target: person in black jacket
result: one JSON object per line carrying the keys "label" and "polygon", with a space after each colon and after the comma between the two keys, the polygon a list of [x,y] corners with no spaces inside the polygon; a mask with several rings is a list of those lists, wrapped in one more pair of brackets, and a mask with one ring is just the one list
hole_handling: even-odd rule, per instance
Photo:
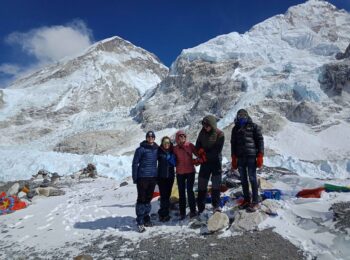
{"label": "person in black jacket", "polygon": [[175,176],[175,171],[174,167],[176,164],[175,156],[173,153],[173,145],[169,137],[166,136],[161,139],[161,145],[158,149],[158,183],[160,194],[160,208],[158,212],[159,217],[159,221],[166,222],[170,220],[169,210],[170,206],[170,198]]}
{"label": "person in black jacket", "polygon": [[[261,128],[253,122],[247,111],[241,108],[237,113],[235,120],[235,125],[232,130],[231,137],[231,146],[232,168],[234,170],[239,169],[244,197],[244,201],[240,206],[241,209],[246,208],[250,212],[256,211],[259,206],[258,202],[258,186],[256,172],[256,168],[261,168],[263,164],[264,144],[264,140],[261,132]],[[252,190],[252,200],[249,192],[248,175]]]}
{"label": "person in black jacket", "polygon": [[221,211],[220,202],[220,190],[222,175],[222,151],[225,139],[224,134],[221,130],[217,128],[216,118],[212,115],[208,115],[203,118],[202,123],[202,128],[198,136],[196,143],[196,147],[198,151],[199,158],[197,159],[199,160],[197,164],[201,164],[198,179],[198,192],[197,203],[199,214],[203,212],[205,208],[205,199],[206,201],[208,183],[211,176],[212,188],[211,192],[213,211]]}
{"label": "person in black jacket", "polygon": [[146,140],[140,143],[140,147],[136,149],[132,163],[132,175],[133,181],[137,186],[137,192],[138,194],[136,206],[136,220],[138,227],[140,233],[145,231],[145,227],[153,225],[150,218],[151,205],[150,203],[152,199],[153,194],[157,180],[158,173],[157,168],[158,150],[158,146],[155,142],[155,135],[153,131],[148,131],[146,135]]}

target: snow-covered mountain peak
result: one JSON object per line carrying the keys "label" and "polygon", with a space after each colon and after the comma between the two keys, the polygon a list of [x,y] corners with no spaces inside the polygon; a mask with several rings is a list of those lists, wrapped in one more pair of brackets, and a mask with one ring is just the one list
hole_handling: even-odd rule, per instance
{"label": "snow-covered mountain peak", "polygon": [[215,61],[228,59],[249,58],[254,59],[259,56],[265,60],[269,60],[272,52],[284,56],[283,49],[290,47],[302,50],[307,50],[318,55],[330,56],[341,50],[346,48],[350,40],[350,14],[343,10],[338,10],[335,6],[325,1],[311,0],[302,4],[290,7],[286,13],[274,16],[252,27],[249,31],[244,34],[240,34],[235,32],[219,36],[193,48],[183,50],[181,57],[190,60],[198,59],[210,61]]}
{"label": "snow-covered mountain peak", "polygon": [[[159,59],[153,54],[117,36],[115,36],[110,38],[97,42],[84,51],[80,54],[73,57],[67,57],[63,59],[55,64],[52,64],[34,73],[21,78],[14,82],[8,87],[13,89],[30,87],[38,84],[42,84],[54,79],[55,80],[68,77],[78,71],[78,73],[84,69],[93,71],[99,68],[105,68],[106,65],[117,66],[122,66],[124,71],[128,69],[141,70],[145,67],[151,69],[157,74],[167,74],[167,67],[161,63]],[[140,92],[141,96],[151,85],[146,82],[147,86],[143,86],[141,82],[138,82],[135,86]],[[105,71],[103,69],[99,71],[101,72]],[[79,78],[83,79],[84,77]]]}
{"label": "snow-covered mountain peak", "polygon": [[[244,34],[234,32],[219,36],[195,47],[184,50],[172,65],[169,77],[162,82],[157,90],[140,111],[139,117],[146,128],[185,127],[195,134],[199,127],[198,123],[205,114],[215,114],[220,120],[217,125],[223,129],[232,127],[236,112],[241,108],[248,109],[254,120],[263,126],[264,134],[272,139],[266,142],[272,154],[285,154],[305,160],[314,160],[347,158],[350,154],[350,149],[342,146],[331,148],[331,152],[325,154],[326,148],[334,145],[323,142],[320,146],[316,136],[330,135],[326,140],[330,140],[336,131],[347,132],[350,128],[348,116],[350,112],[349,83],[350,64],[348,60],[337,61],[335,57],[337,53],[344,52],[350,41],[350,14],[324,1],[311,1],[289,8],[286,13],[274,16],[254,26]],[[299,145],[293,147],[284,136],[290,136],[292,144],[301,139],[303,143],[310,142],[309,149],[304,155],[297,152]],[[333,143],[344,143],[339,133]],[[345,176],[348,168],[341,166]],[[328,132],[324,129],[333,128]],[[283,149],[278,148],[286,144]],[[304,140],[305,136],[311,137]],[[296,129],[302,129],[299,133]]]}
{"label": "snow-covered mountain peak", "polygon": [[[61,141],[63,136],[100,129],[107,130],[122,127],[121,121],[128,117],[130,111],[142,97],[146,91],[155,87],[168,74],[168,69],[152,54],[118,37],[113,37],[94,44],[78,56],[64,59],[57,63],[46,67],[13,83],[9,88],[2,90],[0,103],[4,103],[1,108],[0,121],[3,144],[25,142],[52,135],[47,145],[52,146]],[[16,129],[9,130],[13,124],[17,125]]]}
{"label": "snow-covered mountain peak", "polygon": [[[130,42],[118,36],[114,36],[100,41],[94,44],[88,48],[87,53],[92,52],[100,52],[98,51],[113,53],[119,53],[123,54],[127,53],[129,59],[138,58],[152,61],[153,62],[162,64],[161,63],[161,62],[158,57],[157,57],[153,54],[141,48],[134,45]],[[163,66],[166,68],[165,64]]]}

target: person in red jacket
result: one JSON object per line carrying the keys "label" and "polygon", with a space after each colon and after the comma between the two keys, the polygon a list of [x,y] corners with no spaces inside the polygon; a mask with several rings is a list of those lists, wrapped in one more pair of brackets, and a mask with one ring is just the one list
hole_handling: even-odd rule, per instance
{"label": "person in red jacket", "polygon": [[[259,206],[258,195],[258,185],[256,173],[256,168],[260,168],[263,166],[264,140],[261,132],[261,128],[253,122],[247,111],[241,108],[237,113],[235,120],[235,125],[232,130],[231,137],[231,145],[232,169],[236,171],[237,167],[240,174],[244,197],[244,201],[239,207],[243,209],[246,208],[248,212],[253,212],[257,210]],[[252,199],[249,192],[248,175],[252,191]]]}
{"label": "person in red jacket", "polygon": [[196,204],[195,197],[193,189],[195,178],[195,169],[193,164],[192,159],[193,154],[197,155],[196,149],[194,145],[186,140],[186,135],[184,131],[180,130],[176,134],[176,145],[173,150],[176,157],[176,175],[179,193],[180,220],[185,219],[186,215],[186,192],[187,190],[188,202],[190,209],[190,218],[197,216]]}

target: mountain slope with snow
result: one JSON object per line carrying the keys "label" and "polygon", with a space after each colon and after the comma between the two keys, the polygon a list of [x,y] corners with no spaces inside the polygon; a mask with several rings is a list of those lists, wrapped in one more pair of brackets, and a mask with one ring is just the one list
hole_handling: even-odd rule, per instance
{"label": "mountain slope with snow", "polygon": [[[247,108],[254,120],[263,127],[263,131],[266,138],[267,156],[276,156],[291,157],[296,160],[309,161],[318,165],[315,175],[322,173],[320,161],[328,161],[331,169],[328,174],[349,176],[350,141],[347,137],[350,133],[349,115],[350,111],[349,79],[345,72],[350,70],[347,64],[341,80],[335,81],[334,76],[345,61],[337,61],[335,57],[338,52],[343,52],[350,43],[350,14],[324,1],[311,0],[306,3],[291,7],[285,14],[272,17],[256,25],[243,35],[235,32],[217,37],[193,48],[184,50],[172,65],[168,76],[157,88],[154,95],[142,105],[136,118],[147,128],[161,129],[165,127],[188,127],[194,137],[199,128],[199,121],[206,114],[215,114],[219,119],[219,127],[224,128],[228,140],[236,112],[241,108]],[[333,88],[345,90],[332,97],[327,91]],[[229,158],[229,150],[226,146],[225,153]],[[342,167],[335,167],[341,161]],[[305,141],[306,147],[299,146]],[[329,69],[329,64],[333,64],[333,69]]]}
{"label": "mountain slope with snow", "polygon": [[[144,130],[153,129],[157,131],[157,136],[172,135],[176,129],[184,128],[188,130],[190,140],[194,142],[200,127],[199,121],[206,114],[214,114],[220,119],[217,125],[225,131],[226,139],[224,155],[230,159],[229,139],[236,111],[241,108],[247,108],[254,121],[262,126],[266,142],[265,163],[272,166],[283,166],[304,176],[314,176],[348,178],[350,173],[350,99],[349,78],[350,64],[349,55],[335,55],[344,51],[350,42],[350,14],[324,1],[311,0],[306,3],[289,8],[285,14],[272,17],[255,26],[244,34],[232,33],[220,36],[193,48],[184,50],[169,70],[153,55],[118,37],[107,39],[97,43],[77,57],[68,58],[17,81],[9,88],[0,91],[0,139],[3,152],[12,151],[13,146],[24,151],[51,151],[81,154],[130,155],[144,137]],[[11,158],[11,164],[4,167],[7,176],[11,176],[18,168],[10,166],[16,161],[29,161]],[[29,167],[34,171],[41,167],[31,159],[32,165],[23,165],[22,169]]]}
{"label": "mountain slope with snow", "polygon": [[[87,133],[95,134],[96,138],[100,135],[105,136],[105,133],[99,131],[113,130],[111,135],[117,139],[119,135],[126,133],[132,135],[142,132],[129,116],[130,111],[148,90],[153,88],[166,76],[168,69],[152,54],[118,37],[113,37],[96,43],[84,52],[76,57],[67,58],[63,60],[16,81],[8,88],[1,91],[1,98],[2,102],[0,120],[1,145],[28,145],[51,150],[64,148],[56,146],[67,138],[78,138],[80,143],[87,141],[78,136],[82,133]],[[125,138],[131,137],[128,134]]]}

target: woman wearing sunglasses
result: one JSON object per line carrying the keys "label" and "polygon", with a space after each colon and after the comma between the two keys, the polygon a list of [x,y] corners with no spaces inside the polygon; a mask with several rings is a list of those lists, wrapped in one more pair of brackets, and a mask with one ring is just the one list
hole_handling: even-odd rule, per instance
{"label": "woman wearing sunglasses", "polygon": [[173,145],[169,137],[166,136],[161,139],[161,145],[158,149],[158,183],[160,194],[160,208],[158,212],[159,217],[159,221],[166,222],[170,220],[169,210],[170,208],[170,198],[175,176],[175,171],[174,167],[176,164],[175,156],[173,152]]}

